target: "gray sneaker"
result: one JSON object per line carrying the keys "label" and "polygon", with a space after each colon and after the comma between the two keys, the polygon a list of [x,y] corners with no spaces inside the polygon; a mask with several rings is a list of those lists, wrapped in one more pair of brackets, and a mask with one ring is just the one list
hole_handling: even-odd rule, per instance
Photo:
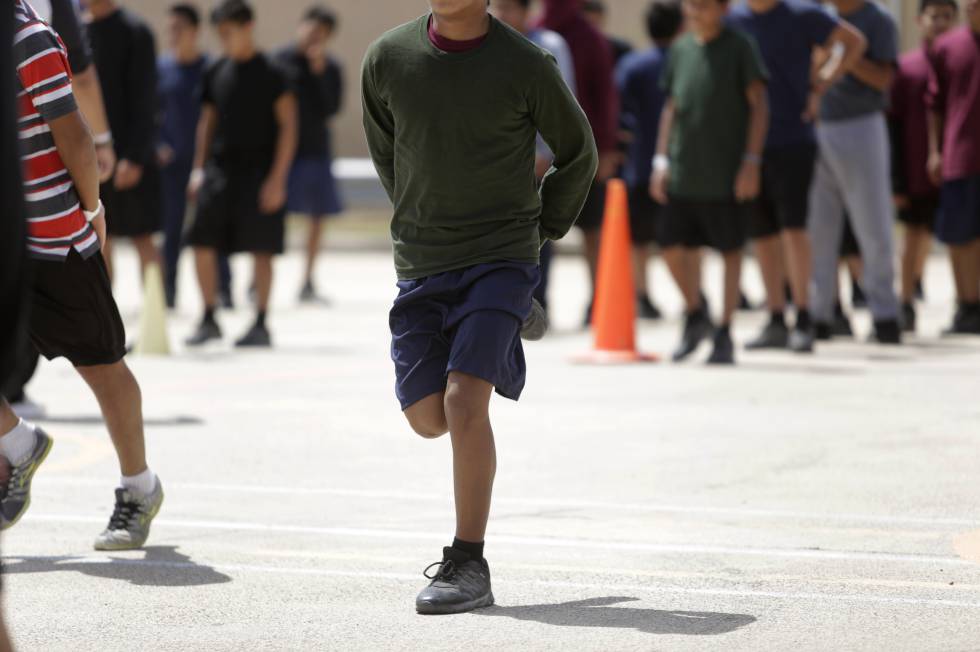
{"label": "gray sneaker", "polygon": [[153,492],[145,496],[139,496],[124,488],[115,489],[116,499],[115,508],[107,527],[97,538],[94,545],[95,550],[106,551],[138,549],[143,546],[149,536],[151,523],[161,507],[164,497],[162,486],[159,479],[156,479],[156,485]]}
{"label": "gray sneaker", "polygon": [[0,486],[0,530],[5,530],[15,525],[29,508],[31,501],[31,485],[34,474],[47,457],[53,445],[53,439],[37,427],[35,446],[29,455],[16,466],[11,463],[10,477],[5,486]]}
{"label": "gray sneaker", "polygon": [[546,311],[537,299],[532,298],[531,312],[523,324],[521,334],[522,339],[530,341],[538,341],[544,338],[549,329],[549,321]]}

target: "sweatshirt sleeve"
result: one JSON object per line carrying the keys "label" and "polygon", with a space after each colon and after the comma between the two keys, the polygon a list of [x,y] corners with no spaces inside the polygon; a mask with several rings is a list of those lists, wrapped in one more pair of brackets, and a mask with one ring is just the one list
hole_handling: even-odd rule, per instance
{"label": "sweatshirt sleeve", "polygon": [[540,230],[543,239],[559,240],[568,232],[580,214],[597,170],[598,156],[592,132],[588,120],[564,81],[553,57],[543,54],[536,82],[530,91],[528,100],[530,113],[535,126],[554,154],[553,168],[544,178],[541,189],[542,209],[540,220]]}
{"label": "sweatshirt sleeve", "polygon": [[142,26],[136,33],[126,70],[130,120],[127,125],[126,150],[118,152],[119,159],[126,159],[138,164],[144,164],[152,159],[156,141],[157,105],[157,73],[155,43],[150,30]]}
{"label": "sweatshirt sleeve", "polygon": [[377,52],[373,47],[366,56],[362,71],[362,96],[363,122],[367,143],[372,160],[390,200],[394,201],[394,183],[395,179],[394,158],[395,126],[393,114],[378,90],[377,80],[375,76]]}

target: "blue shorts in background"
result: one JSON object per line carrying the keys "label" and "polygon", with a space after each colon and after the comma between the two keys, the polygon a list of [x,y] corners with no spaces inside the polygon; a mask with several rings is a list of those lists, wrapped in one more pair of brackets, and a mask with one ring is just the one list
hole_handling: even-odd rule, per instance
{"label": "blue shorts in background", "polygon": [[293,162],[288,181],[288,197],[287,208],[290,213],[296,213],[316,217],[335,215],[344,211],[336,181],[332,172],[332,162],[329,157],[299,157]]}
{"label": "blue shorts in background", "polygon": [[530,313],[532,295],[539,282],[540,274],[537,264],[501,262],[474,266],[419,279],[398,281],[399,294],[390,313],[389,321],[392,334],[391,354],[396,374],[396,394],[403,410],[426,397],[445,390],[449,372],[456,371],[475,376],[493,384],[498,394],[513,400],[518,399],[525,385],[526,367],[520,333],[524,321]]}
{"label": "blue shorts in background", "polygon": [[980,175],[946,182],[942,189],[941,208],[936,227],[936,235],[944,244],[956,246],[965,245],[980,238]]}

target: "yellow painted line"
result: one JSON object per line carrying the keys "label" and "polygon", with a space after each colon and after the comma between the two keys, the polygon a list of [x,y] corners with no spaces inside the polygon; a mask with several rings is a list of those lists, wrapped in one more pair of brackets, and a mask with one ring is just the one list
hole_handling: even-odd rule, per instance
{"label": "yellow painted line", "polygon": [[980,564],[980,530],[969,532],[958,536],[954,539],[953,544],[954,549],[958,555],[964,559]]}

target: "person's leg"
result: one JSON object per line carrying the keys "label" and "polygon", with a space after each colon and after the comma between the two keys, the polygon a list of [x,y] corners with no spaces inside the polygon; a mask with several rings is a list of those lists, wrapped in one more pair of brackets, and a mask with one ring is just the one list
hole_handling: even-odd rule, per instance
{"label": "person's leg", "polygon": [[598,268],[598,264],[601,238],[601,232],[597,229],[584,230],[584,253],[588,267],[591,287],[593,295]]}
{"label": "person's leg", "polygon": [[309,228],[306,246],[306,260],[305,265],[303,286],[311,285],[312,287],[316,263],[321,249],[321,243],[324,221],[324,216],[311,216],[309,220]]}
{"label": "person's leg", "polygon": [[184,243],[184,227],[187,204],[186,188],[190,170],[185,166],[175,163],[161,171],[163,194],[163,218],[164,241],[163,245],[164,279],[168,302],[171,306],[175,304],[178,278],[179,257]]}
{"label": "person's leg", "polygon": [[217,253],[213,248],[199,247],[194,247],[194,254],[197,278],[203,301],[206,311],[213,313],[217,306],[217,296],[218,274]]}
{"label": "person's leg", "polygon": [[162,261],[158,247],[155,245],[152,234],[144,234],[133,238],[132,242],[137,251],[140,262],[140,269],[142,274],[145,274],[148,267],[154,264],[158,266],[162,266]]}
{"label": "person's leg", "polygon": [[438,438],[446,434],[449,430],[445,408],[445,391],[430,394],[430,395],[408,407],[404,410],[404,414],[414,432],[423,438],[430,439]]}
{"label": "person's leg", "polygon": [[950,256],[956,284],[958,300],[962,304],[976,304],[980,298],[980,240],[975,240],[964,244],[949,246]]}
{"label": "person's leg", "polygon": [[686,310],[690,312],[696,311],[701,307],[700,284],[700,257],[698,251],[680,246],[673,246],[662,251],[662,256],[684,301]]}
{"label": "person's leg", "polygon": [[782,236],[786,258],[794,305],[804,308],[809,305],[809,285],[812,272],[812,249],[808,232],[804,229],[785,229]]}
{"label": "person's leg", "polygon": [[810,194],[808,225],[808,233],[812,250],[812,271],[810,285],[810,311],[814,321],[822,325],[829,325],[833,319],[838,287],[838,262],[844,223],[844,208],[843,199],[835,172],[835,166],[838,158],[833,129],[823,126],[817,129],[820,136],[820,153]]}
{"label": "person's leg", "polygon": [[721,324],[723,328],[731,325],[733,317],[739,306],[740,300],[740,286],[743,255],[742,249],[723,253],[724,267],[724,299],[722,320]]}
{"label": "person's leg", "polygon": [[9,434],[19,424],[20,420],[13,411],[10,405],[4,397],[0,396],[0,436]]}
{"label": "person's leg", "polygon": [[273,255],[268,253],[253,253],[254,265],[254,277],[256,301],[256,308],[259,314],[262,315],[267,312],[271,294],[273,279]]}
{"label": "person's leg", "polygon": [[766,291],[768,308],[772,314],[785,312],[785,288],[786,280],[781,238],[779,233],[757,239],[753,242],[756,258],[758,262]]}
{"label": "person's leg", "polygon": [[921,275],[920,261],[922,260],[922,240],[928,240],[929,234],[927,229],[920,225],[906,224],[904,234],[904,240],[901,258],[901,301],[906,304],[911,304],[915,298],[916,285]]}
{"label": "person's leg", "polygon": [[633,273],[635,289],[638,296],[648,296],[649,291],[647,278],[648,266],[650,255],[650,248],[644,244],[635,244],[632,248],[632,254],[631,261],[633,269]]}
{"label": "person's leg", "polygon": [[122,476],[136,476],[147,470],[142,411],[142,397],[139,385],[123,360],[113,364],[75,367],[79,374],[90,387],[99,403],[107,428],[116,451]]}

